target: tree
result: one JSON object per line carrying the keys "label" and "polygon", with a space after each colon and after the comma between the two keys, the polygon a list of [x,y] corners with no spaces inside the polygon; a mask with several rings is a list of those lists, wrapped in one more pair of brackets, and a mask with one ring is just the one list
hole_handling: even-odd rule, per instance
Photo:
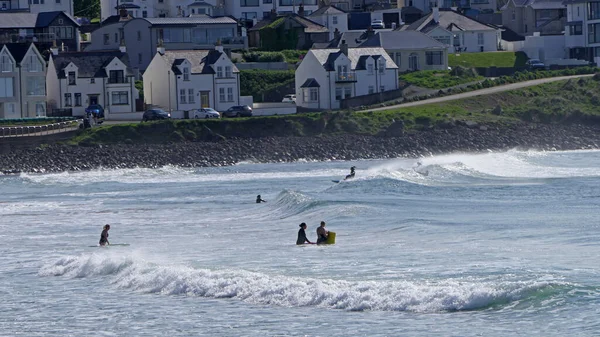
{"label": "tree", "polygon": [[100,18],[100,8],[101,10],[100,0],[74,0],[74,13],[76,17],[85,17],[89,19]]}

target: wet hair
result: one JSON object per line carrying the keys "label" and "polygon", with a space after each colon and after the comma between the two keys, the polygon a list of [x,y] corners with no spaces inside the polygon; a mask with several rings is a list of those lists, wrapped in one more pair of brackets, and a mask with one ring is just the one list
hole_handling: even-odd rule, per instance
{"label": "wet hair", "polygon": [[104,229],[110,229],[110,225],[108,224],[107,223],[104,227]]}
{"label": "wet hair", "polygon": [[325,225],[325,222],[323,221],[322,220],[320,224],[322,225]]}
{"label": "wet hair", "polygon": [[306,226],[306,222],[305,224],[304,222],[300,224],[299,227],[301,227]]}

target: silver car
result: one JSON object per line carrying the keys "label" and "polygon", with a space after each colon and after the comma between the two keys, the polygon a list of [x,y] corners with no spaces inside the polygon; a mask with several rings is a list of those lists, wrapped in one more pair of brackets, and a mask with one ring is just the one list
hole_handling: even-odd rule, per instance
{"label": "silver car", "polygon": [[199,108],[201,109],[196,109],[192,111],[190,117],[195,119],[199,119],[220,118],[221,114],[217,111],[211,108]]}

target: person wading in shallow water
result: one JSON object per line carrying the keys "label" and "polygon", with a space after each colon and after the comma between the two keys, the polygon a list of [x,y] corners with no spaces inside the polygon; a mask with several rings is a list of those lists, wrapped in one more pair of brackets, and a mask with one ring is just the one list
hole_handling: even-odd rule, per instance
{"label": "person wading in shallow water", "polygon": [[306,223],[302,223],[298,226],[300,226],[300,230],[298,232],[297,245],[301,245],[306,243],[311,244],[315,244],[311,242],[307,239],[307,237],[305,231],[307,228],[307,227]]}
{"label": "person wading in shallow water", "polygon": [[102,246],[110,245],[109,241],[108,240],[109,233],[108,232],[110,229],[110,225],[106,224],[103,228],[103,230],[101,234],[101,239],[100,237],[99,245]]}
{"label": "person wading in shallow water", "polygon": [[263,200],[261,197],[261,195],[257,195],[256,199],[256,203],[259,203],[266,202],[266,200]]}
{"label": "person wading in shallow water", "polygon": [[321,220],[320,227],[317,228],[317,244],[321,244],[326,243],[329,232],[325,229],[326,224],[323,220],[322,222]]}

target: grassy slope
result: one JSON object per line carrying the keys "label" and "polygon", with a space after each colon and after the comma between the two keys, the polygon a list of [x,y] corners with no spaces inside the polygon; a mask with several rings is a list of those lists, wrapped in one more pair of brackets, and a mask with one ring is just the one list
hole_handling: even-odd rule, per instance
{"label": "grassy slope", "polygon": [[[408,129],[417,130],[422,126],[433,125],[454,119],[490,123],[513,123],[520,120],[536,122],[556,122],[583,121],[600,123],[600,111],[596,108],[600,102],[600,82],[591,78],[557,82],[506,92],[443,103],[404,108],[391,109],[387,111],[351,113],[347,112],[261,117],[242,119],[208,120],[187,120],[106,126],[87,131],[73,139],[73,143],[156,142],[210,139],[211,131],[229,137],[300,136],[317,136],[325,134],[377,134],[385,130],[394,121],[403,120]],[[495,106],[502,106],[503,112],[500,116],[490,112]]]}
{"label": "grassy slope", "polygon": [[401,80],[420,87],[432,89],[443,89],[466,83],[468,83],[484,79],[480,76],[452,76],[449,71],[424,70],[426,71],[419,71],[403,74],[398,77]]}
{"label": "grassy slope", "polygon": [[483,52],[481,53],[462,53],[458,55],[454,54],[449,54],[448,57],[449,66],[452,67],[461,66],[470,68],[473,67],[489,67],[493,66],[498,67],[524,67],[528,57],[522,52]]}

